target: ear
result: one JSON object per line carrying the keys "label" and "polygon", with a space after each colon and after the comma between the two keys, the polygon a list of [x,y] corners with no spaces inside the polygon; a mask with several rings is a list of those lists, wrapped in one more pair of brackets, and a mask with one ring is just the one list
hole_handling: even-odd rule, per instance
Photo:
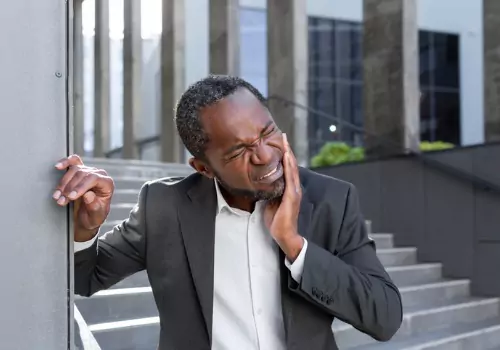
{"label": "ear", "polygon": [[189,159],[189,165],[197,172],[210,179],[214,179],[214,174],[207,163],[194,157],[193,157]]}

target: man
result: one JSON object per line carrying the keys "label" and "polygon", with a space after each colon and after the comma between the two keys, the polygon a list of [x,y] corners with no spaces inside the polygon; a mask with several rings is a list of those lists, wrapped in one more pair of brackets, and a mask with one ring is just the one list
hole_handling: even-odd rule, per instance
{"label": "man", "polygon": [[275,124],[262,96],[252,85],[237,77],[211,76],[190,86],[178,103],[175,120],[180,138],[193,156],[189,163],[197,172],[172,186],[161,180],[148,182],[141,189],[138,202],[128,219],[100,238],[95,238],[109,211],[114,184],[104,171],[84,166],[77,155],[62,160],[55,166],[61,170],[68,169],[53,197],[62,206],[75,201],[75,292],[88,296],[146,268],[159,312],[161,326],[159,349],[200,350],[204,349],[317,350],[337,349],[330,326],[335,316],[380,341],[390,340],[403,320],[400,294],[377,258],[373,241],[367,235],[355,189],[352,185],[299,167],[284,135]]}

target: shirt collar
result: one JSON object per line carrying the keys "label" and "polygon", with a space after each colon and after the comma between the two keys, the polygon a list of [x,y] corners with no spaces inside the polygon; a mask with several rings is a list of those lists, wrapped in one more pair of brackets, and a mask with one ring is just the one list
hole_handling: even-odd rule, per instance
{"label": "shirt collar", "polygon": [[[216,179],[214,179],[217,198],[217,214],[218,214],[225,208],[236,214],[240,215],[244,212],[237,209],[233,208],[229,206],[222,194],[220,189],[220,185]],[[261,210],[265,201],[261,200],[256,203],[256,211]]]}
{"label": "shirt collar", "polygon": [[225,207],[229,209],[231,209],[221,193],[219,184],[217,180],[215,179],[214,178],[216,193],[217,197],[217,201],[218,209],[217,214],[221,212]]}

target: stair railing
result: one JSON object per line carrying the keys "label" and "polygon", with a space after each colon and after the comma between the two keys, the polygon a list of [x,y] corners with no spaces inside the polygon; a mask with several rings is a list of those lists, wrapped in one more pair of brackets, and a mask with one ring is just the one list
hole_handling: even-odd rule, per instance
{"label": "stair railing", "polygon": [[75,337],[74,341],[76,350],[102,350],[89,328],[83,317],[79,311],[76,305],[74,305],[74,311]]}

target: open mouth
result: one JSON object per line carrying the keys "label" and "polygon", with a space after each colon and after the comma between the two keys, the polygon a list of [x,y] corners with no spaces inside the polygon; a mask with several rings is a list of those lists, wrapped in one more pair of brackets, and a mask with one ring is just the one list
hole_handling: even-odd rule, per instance
{"label": "open mouth", "polygon": [[259,181],[267,178],[271,176],[277,172],[279,167],[279,163],[275,168],[265,175],[260,178],[259,177]]}
{"label": "open mouth", "polygon": [[263,183],[269,183],[273,182],[279,178],[283,175],[283,169],[281,163],[278,163],[275,168],[270,171],[266,174],[259,178],[258,179],[257,181]]}

